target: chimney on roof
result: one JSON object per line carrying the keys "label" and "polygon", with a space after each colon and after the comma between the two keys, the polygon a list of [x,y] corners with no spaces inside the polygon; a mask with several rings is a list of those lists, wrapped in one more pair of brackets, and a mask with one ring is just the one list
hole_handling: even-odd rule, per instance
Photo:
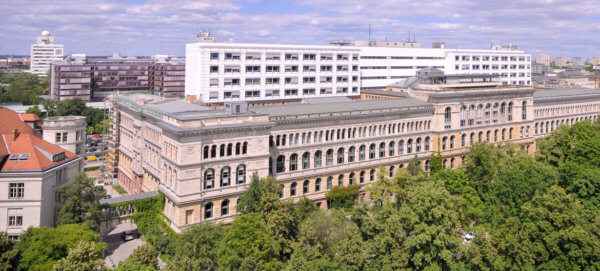
{"label": "chimney on roof", "polygon": [[14,130],[13,128],[13,140],[16,140],[19,135],[19,130],[15,128]]}

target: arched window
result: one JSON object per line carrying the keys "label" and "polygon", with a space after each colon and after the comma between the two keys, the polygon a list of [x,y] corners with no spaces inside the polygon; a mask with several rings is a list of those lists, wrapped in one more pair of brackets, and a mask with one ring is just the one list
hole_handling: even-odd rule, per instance
{"label": "arched window", "polygon": [[296,194],[297,184],[296,182],[292,182],[290,186],[290,196],[295,196]]}
{"label": "arched window", "polygon": [[395,154],[395,143],[396,142],[392,141],[390,143],[389,141],[388,151],[388,155],[390,156],[394,156]]}
{"label": "arched window", "polygon": [[365,160],[366,145],[365,147],[365,145],[361,145],[359,148],[359,160],[361,161]]}
{"label": "arched window", "polygon": [[327,190],[331,190],[333,185],[333,178],[332,176],[328,176],[326,186],[327,186]]}
{"label": "arched window", "polygon": [[441,145],[442,150],[446,150],[447,146],[447,140],[448,140],[446,136],[442,137],[442,147]]}
{"label": "arched window", "polygon": [[475,142],[475,134],[473,131],[470,135],[470,137],[469,144],[473,145]]}
{"label": "arched window", "polygon": [[501,139],[503,142],[506,138],[506,130],[504,127],[501,131]]}
{"label": "arched window", "polygon": [[372,169],[370,170],[369,181],[374,181],[375,179],[375,169]]}
{"label": "arched window", "polygon": [[362,183],[360,184],[364,183],[365,179],[365,171],[361,171],[359,175],[359,183]]}
{"label": "arched window", "polygon": [[321,189],[321,178],[319,177],[320,178],[316,178],[315,183],[315,192],[319,192]]}
{"label": "arched window", "polygon": [[426,160],[424,164],[424,170],[425,172],[429,172],[430,170],[430,160]]}
{"label": "arched window", "polygon": [[465,147],[466,143],[466,136],[467,138],[466,134],[463,133],[461,136],[461,147]]}
{"label": "arched window", "polygon": [[328,149],[326,153],[326,165],[329,166],[333,165],[333,149]]}
{"label": "arched window", "polygon": [[204,173],[204,189],[210,189],[214,188],[214,178],[215,178],[213,169],[206,169]]}
{"label": "arched window", "polygon": [[452,119],[451,118],[452,114],[451,109],[450,107],[446,107],[444,113],[444,118],[445,128],[450,128],[451,126]]}
{"label": "arched window", "polygon": [[230,167],[228,166],[226,166],[221,169],[220,184],[221,187],[228,186],[230,185]]}
{"label": "arched window", "polygon": [[512,113],[513,105],[512,101],[508,103],[508,111],[507,109],[508,116],[508,120],[511,121],[512,119]]}
{"label": "arched window", "polygon": [[482,142],[483,140],[483,133],[481,130],[478,134],[478,142]]}
{"label": "arched window", "polygon": [[337,164],[341,164],[344,163],[344,158],[345,154],[344,151],[345,153],[344,147],[343,149],[342,147],[337,150]]}
{"label": "arched window", "polygon": [[404,140],[400,140],[398,143],[398,154],[400,155],[404,154]]}
{"label": "arched window", "polygon": [[498,132],[500,132],[496,129],[495,131],[494,129],[494,134],[493,141],[496,142],[498,141]]}
{"label": "arched window", "polygon": [[343,186],[344,180],[344,175],[342,174],[341,173],[338,177],[338,184],[336,185],[340,186]]}
{"label": "arched window", "polygon": [[238,165],[236,171],[236,183],[238,184],[242,184],[246,182],[246,166],[242,164],[240,165]]}
{"label": "arched window", "polygon": [[450,137],[449,145],[450,149],[453,149],[455,144],[455,136],[453,135],[451,136]]}
{"label": "arched window", "polygon": [[487,130],[489,131],[486,131],[486,142],[490,142],[491,140],[491,131]]}
{"label": "arched window", "polygon": [[204,205],[204,219],[208,219],[212,218],[213,213],[212,212],[213,206],[212,202],[209,202]]}
{"label": "arched window", "polygon": [[235,150],[235,155],[240,155],[241,151],[241,143],[237,142],[239,143],[236,143]]}
{"label": "arched window", "polygon": [[421,139],[419,136],[416,140],[415,149],[416,152],[421,152]]}
{"label": "arched window", "polygon": [[302,169],[308,169],[310,165],[310,153],[306,152],[302,154]]}
{"label": "arched window", "polygon": [[205,159],[209,158],[209,148],[210,150],[209,146],[204,146],[203,149],[203,158]]}
{"label": "arched window", "polygon": [[407,141],[407,145],[406,147],[407,153],[410,153],[408,154],[412,153],[413,141],[412,139],[408,139]]}
{"label": "arched window", "polygon": [[385,142],[381,142],[379,145],[379,157],[381,158],[385,157],[385,149],[386,145]]}
{"label": "arched window", "polygon": [[304,180],[303,185],[303,194],[305,194],[309,192],[309,180]]}
{"label": "arched window", "polygon": [[509,130],[508,137],[510,139],[512,139],[512,135],[514,130],[514,128],[510,128]]}
{"label": "arched window", "polygon": [[217,147],[216,145],[212,145],[211,150],[211,158],[215,158],[216,156],[217,151]]}
{"label": "arched window", "polygon": [[[244,154],[248,153],[248,142],[244,142],[244,144],[242,144],[242,154]],[[283,137],[283,142],[285,142],[285,137]]]}
{"label": "arched window", "polygon": [[430,140],[431,142],[430,137],[426,137],[425,139],[424,148],[425,151],[429,151],[430,149],[430,145],[431,143],[430,144]]}
{"label": "arched window", "polygon": [[314,167],[317,168],[321,167],[322,163],[322,152],[321,150],[317,150],[314,155]]}
{"label": "arched window", "polygon": [[389,176],[391,179],[394,175],[395,166],[394,168],[394,166],[390,166],[389,171]]}
{"label": "arched window", "polygon": [[228,143],[227,146],[227,156],[231,156],[233,153],[233,145],[232,143]]}
{"label": "arched window", "polygon": [[376,149],[375,151],[376,146],[373,142],[371,145],[370,143],[369,152],[369,159],[374,159],[376,155]]}
{"label": "arched window", "polygon": [[289,164],[289,171],[293,171],[297,170],[298,155],[295,153],[294,153],[290,155]]}
{"label": "arched window", "polygon": [[279,173],[280,173],[285,171],[285,157],[284,155],[280,155],[277,157],[276,164],[276,172]]}
{"label": "arched window", "polygon": [[522,104],[522,119],[525,120],[527,119],[527,101],[523,101]]}
{"label": "arched window", "polygon": [[227,216],[229,213],[229,201],[230,200],[226,199],[221,202],[221,216]]}
{"label": "arched window", "polygon": [[219,156],[221,157],[225,156],[225,144],[221,144],[219,148]]}
{"label": "arched window", "polygon": [[349,185],[353,185],[354,183],[354,181],[355,173],[353,172],[349,174],[349,178],[348,181]]}
{"label": "arched window", "polygon": [[348,152],[348,162],[351,163],[355,161],[355,156],[356,150],[354,146],[350,146],[352,147],[349,147]]}

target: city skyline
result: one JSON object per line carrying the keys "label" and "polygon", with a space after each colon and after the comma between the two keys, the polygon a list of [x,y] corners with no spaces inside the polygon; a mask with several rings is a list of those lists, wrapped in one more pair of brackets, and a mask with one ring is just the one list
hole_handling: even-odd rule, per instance
{"label": "city skyline", "polygon": [[7,0],[0,11],[0,40],[0,54],[28,54],[30,44],[42,30],[48,30],[64,45],[66,54],[83,53],[94,55],[108,55],[114,53],[129,55],[144,55],[161,54],[184,55],[185,44],[193,41],[196,33],[203,30],[213,31],[219,41],[275,43],[321,44],[340,39],[357,40],[368,40],[371,25],[373,39],[406,40],[410,31],[424,47],[430,47],[432,42],[443,41],[451,48],[487,48],[491,43],[502,44],[512,43],[532,54],[545,53],[557,56],[593,57],[598,41],[593,38],[594,31],[600,30],[600,26],[594,21],[600,13],[600,3],[595,1],[558,1],[546,0],[524,1],[482,1],[452,0],[419,2],[409,1],[345,1],[341,3],[331,0],[290,1],[280,2],[258,0],[240,1],[167,1],[163,0],[147,1],[136,0],[126,1],[98,0],[86,1],[86,5],[76,1],[37,1],[33,4]]}

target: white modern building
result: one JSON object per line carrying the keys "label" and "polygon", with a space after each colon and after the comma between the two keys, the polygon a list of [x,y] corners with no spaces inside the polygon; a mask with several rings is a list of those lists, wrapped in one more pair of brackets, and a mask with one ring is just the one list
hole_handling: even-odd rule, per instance
{"label": "white modern building", "polygon": [[186,45],[186,73],[185,92],[187,97],[192,96],[206,102],[220,102],[242,100],[284,100],[314,97],[359,95],[360,83],[359,58],[359,49],[347,47],[331,46],[284,45],[262,44],[251,44],[200,42]]}
{"label": "white modern building", "polygon": [[30,72],[37,75],[44,76],[48,74],[50,68],[50,64],[54,62],[62,60],[64,53],[64,48],[62,44],[56,44],[53,36],[47,31],[42,31],[40,35],[35,43],[31,45],[31,57]]}
{"label": "white modern building", "polygon": [[507,85],[531,86],[531,56],[522,51],[518,50],[503,48],[481,50],[470,49],[425,48],[381,47],[368,46],[360,48],[360,59],[359,64],[361,72],[361,81],[362,89],[380,89],[404,79],[415,76],[417,70],[428,68],[437,68],[448,74],[490,74],[498,76],[500,81]]}
{"label": "white modern building", "polygon": [[361,89],[382,89],[399,81],[416,75],[416,71],[425,68],[436,68],[442,70],[447,74],[488,74],[497,76],[503,84],[510,85],[531,86],[531,56],[513,46],[507,47],[499,46],[484,50],[476,49],[446,49],[443,43],[438,43],[432,48],[421,48],[417,42],[338,42],[328,46],[230,43],[216,43],[211,36],[203,35],[200,42],[187,44],[186,49],[186,72],[185,93],[187,97],[196,98],[208,103],[219,103],[230,101],[298,100],[304,98],[335,96],[358,96]]}

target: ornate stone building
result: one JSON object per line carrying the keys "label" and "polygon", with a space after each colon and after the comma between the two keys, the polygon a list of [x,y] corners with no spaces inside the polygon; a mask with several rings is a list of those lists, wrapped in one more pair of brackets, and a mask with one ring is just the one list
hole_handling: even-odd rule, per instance
{"label": "ornate stone building", "polygon": [[433,69],[373,95],[363,90],[361,101],[342,98],[306,99],[301,102],[278,105],[248,107],[246,103],[227,103],[221,108],[140,94],[120,95],[115,110],[119,111],[119,181],[130,193],[158,189],[166,195],[164,214],[177,232],[189,225],[207,220],[228,221],[235,215],[238,196],[246,190],[252,175],[275,177],[282,187],[282,198],[308,197],[321,207],[326,208],[325,193],[333,187],[354,184],[362,186],[376,180],[376,170],[382,166],[390,177],[416,157],[425,171],[429,170],[429,159],[434,152],[441,152],[446,167],[458,167],[471,146],[476,143],[515,144],[530,152],[535,151],[535,140],[546,135],[559,127],[579,121],[596,119],[600,108],[600,92],[589,90],[535,90],[531,88],[502,85],[489,75],[446,76]]}

